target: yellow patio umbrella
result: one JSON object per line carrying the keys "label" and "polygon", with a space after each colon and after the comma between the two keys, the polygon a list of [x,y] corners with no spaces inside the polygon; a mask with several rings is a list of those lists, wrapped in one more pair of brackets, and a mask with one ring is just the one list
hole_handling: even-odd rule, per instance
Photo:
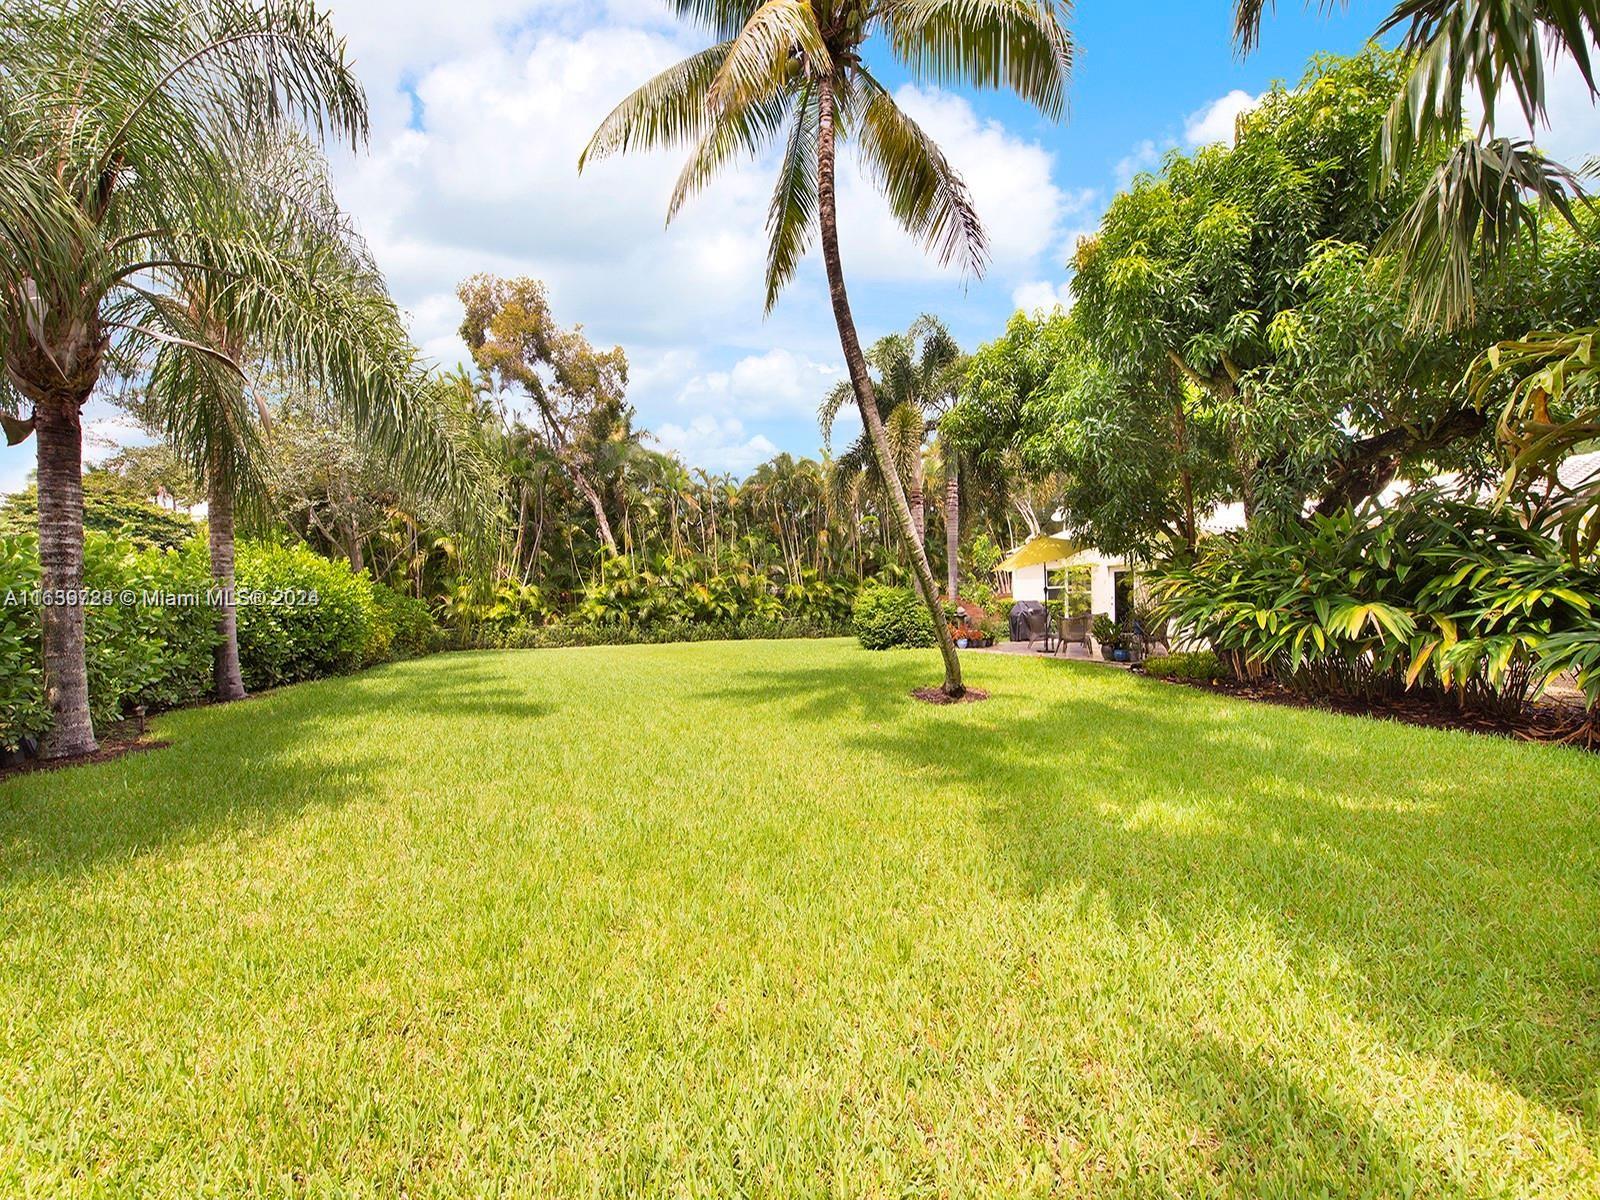
{"label": "yellow patio umbrella", "polygon": [[998,569],[1002,571],[1012,571],[1031,566],[1066,561],[1078,554],[1081,549],[1068,539],[1063,537],[1040,534],[1031,538],[1011,555],[999,564]]}

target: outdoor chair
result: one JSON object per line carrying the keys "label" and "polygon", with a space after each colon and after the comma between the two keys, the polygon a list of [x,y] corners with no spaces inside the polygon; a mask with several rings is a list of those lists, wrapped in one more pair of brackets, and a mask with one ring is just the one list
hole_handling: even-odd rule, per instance
{"label": "outdoor chair", "polygon": [[1036,609],[1031,608],[1023,614],[1024,624],[1024,630],[1029,650],[1033,648],[1034,643],[1042,639],[1047,639],[1049,634],[1049,615],[1042,606]]}
{"label": "outdoor chair", "polygon": [[1092,617],[1086,613],[1082,615],[1063,617],[1060,622],[1060,640],[1057,652],[1065,654],[1068,644],[1078,644],[1089,650],[1090,644]]}

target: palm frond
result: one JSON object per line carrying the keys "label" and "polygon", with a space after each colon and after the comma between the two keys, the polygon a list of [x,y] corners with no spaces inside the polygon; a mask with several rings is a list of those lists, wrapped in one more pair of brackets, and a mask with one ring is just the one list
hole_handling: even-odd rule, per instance
{"label": "palm frond", "polygon": [[708,29],[721,38],[731,38],[748,22],[763,0],[667,0],[676,15]]}
{"label": "palm frond", "polygon": [[1394,255],[1411,294],[1410,319],[1414,325],[1437,324],[1452,328],[1470,317],[1474,308],[1473,270],[1475,262],[1490,263],[1500,260],[1520,236],[1537,237],[1539,206],[1550,206],[1576,226],[1573,202],[1579,194],[1579,183],[1569,170],[1547,159],[1527,140],[1497,139],[1486,143],[1466,138],[1437,170],[1412,205],[1380,241],[1379,253]]}
{"label": "palm frond", "polygon": [[826,394],[819,408],[818,418],[825,447],[831,451],[831,434],[839,413],[855,400],[855,392],[851,382],[847,379],[839,382]]}
{"label": "palm frond", "polygon": [[580,172],[589,162],[617,153],[675,146],[701,137],[711,119],[706,97],[732,45],[731,40],[701,51],[656,76],[617,105],[601,124],[579,158]]}
{"label": "palm frond", "polygon": [[[1234,40],[1241,54],[1248,55],[1259,46],[1261,29],[1266,13],[1275,8],[1275,0],[1236,0],[1234,20]],[[1349,0],[1307,0],[1306,7],[1320,7],[1325,13],[1336,7],[1348,5]]]}
{"label": "palm frond", "polygon": [[775,306],[780,292],[792,278],[816,231],[818,218],[817,155],[820,115],[820,103],[814,87],[808,83],[799,96],[770,208],[768,221],[769,247],[766,280],[765,310],[769,314]]}
{"label": "palm frond", "polygon": [[917,80],[942,85],[969,85],[981,88],[1007,87],[1051,118],[1062,116],[1066,106],[1066,86],[1073,62],[1073,46],[1065,26],[1064,11],[1067,6],[1059,0],[902,0],[889,6],[883,18],[894,53]]}
{"label": "palm frond", "polygon": [[933,253],[942,265],[957,261],[965,275],[982,276],[988,261],[987,238],[965,184],[933,139],[893,101],[893,97],[864,70],[859,76],[865,99],[858,137],[863,164],[898,222]]}
{"label": "palm frond", "polygon": [[793,75],[825,73],[830,67],[829,55],[811,0],[764,0],[744,25],[725,58],[706,98],[713,111],[740,110],[780,93]]}
{"label": "palm frond", "polygon": [[760,155],[781,128],[793,99],[788,91],[778,91],[746,104],[717,112],[680,173],[669,201],[667,219],[670,224],[687,200],[704,188],[724,166],[739,156],[755,157]]}

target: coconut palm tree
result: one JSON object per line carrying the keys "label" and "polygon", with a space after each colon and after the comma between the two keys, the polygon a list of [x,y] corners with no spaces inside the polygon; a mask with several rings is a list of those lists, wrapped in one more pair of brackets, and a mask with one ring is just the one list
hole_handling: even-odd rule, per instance
{"label": "coconut palm tree", "polygon": [[45,690],[54,723],[42,751],[53,758],[90,752],[96,745],[89,713],[82,598],[81,411],[109,366],[133,374],[162,347],[180,347],[218,370],[238,367],[198,324],[181,285],[202,276],[252,314],[252,326],[290,325],[301,285],[254,223],[237,220],[243,191],[240,155],[257,139],[300,124],[359,143],[366,133],[366,102],[343,47],[322,11],[304,0],[56,0],[0,8],[0,259],[0,360],[4,360],[8,436],[37,436],[42,584],[66,602],[43,608]]}
{"label": "coconut palm tree", "polygon": [[669,203],[669,217],[735,157],[758,154],[781,136],[785,147],[770,211],[766,301],[769,311],[815,237],[820,241],[832,308],[857,405],[919,590],[932,615],[945,665],[944,692],[955,697],[963,692],[960,664],[898,474],[848,300],[839,246],[835,180],[838,139],[853,136],[864,165],[900,224],[944,262],[958,262],[971,274],[981,274],[987,255],[986,238],[963,182],[933,140],[898,105],[867,64],[869,52],[881,47],[921,83],[1008,87],[1052,118],[1063,112],[1072,46],[1063,22],[1064,0],[669,0],[677,14],[705,26],[719,42],[647,82],[604,120],[579,163],[617,152],[690,144],[690,156]]}
{"label": "coconut palm tree", "polygon": [[[1582,192],[1574,172],[1545,158],[1530,140],[1495,136],[1498,103],[1506,92],[1531,131],[1546,118],[1546,54],[1569,57],[1593,97],[1599,96],[1594,53],[1600,46],[1600,0],[1399,0],[1374,36],[1401,33],[1401,48],[1413,58],[1410,75],[1394,99],[1380,135],[1378,188],[1398,183],[1437,146],[1454,145],[1411,207],[1387,234],[1380,248],[1396,254],[1412,287],[1412,320],[1455,327],[1473,314],[1473,261],[1502,259],[1521,235],[1537,233],[1538,206],[1552,207],[1576,226],[1572,200]],[[1235,35],[1242,52],[1259,44],[1263,16],[1274,0],[1235,0]],[[1462,138],[1473,105],[1482,105],[1475,135]]]}

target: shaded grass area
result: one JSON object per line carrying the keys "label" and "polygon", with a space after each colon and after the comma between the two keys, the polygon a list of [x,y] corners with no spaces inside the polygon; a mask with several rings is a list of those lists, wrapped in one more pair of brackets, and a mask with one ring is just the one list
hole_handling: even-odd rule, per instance
{"label": "shaded grass area", "polygon": [[865,654],[846,642],[712,644],[446,656],[161,719],[170,750],[0,784],[0,1194],[412,1196],[1596,1195],[1600,1181],[1600,759],[1570,751],[1233,701],[1086,665],[976,656],[966,666],[988,703],[934,709],[907,695],[936,670],[926,653]]}

